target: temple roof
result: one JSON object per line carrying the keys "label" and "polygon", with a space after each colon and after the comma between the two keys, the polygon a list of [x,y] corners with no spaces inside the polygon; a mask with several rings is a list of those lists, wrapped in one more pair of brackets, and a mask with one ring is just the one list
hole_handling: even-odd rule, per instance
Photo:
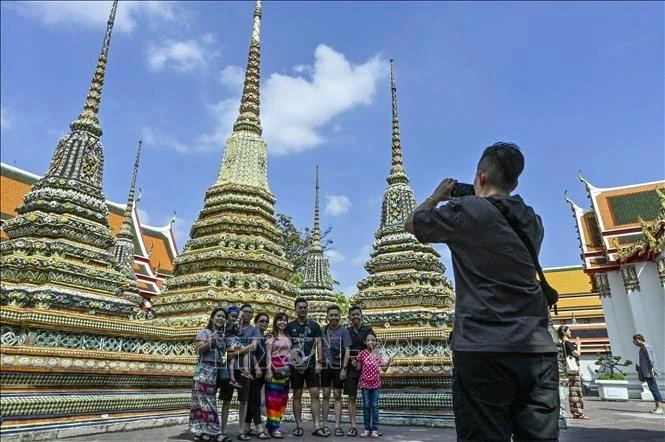
{"label": "temple roof", "polygon": [[[155,227],[140,223],[138,210],[135,206],[132,211],[132,230],[134,234],[135,254],[135,270],[140,280],[140,274],[150,278],[157,279],[154,269],[159,268],[159,274],[163,276],[171,274],[173,270],[173,261],[178,254],[171,223],[163,227]],[[6,220],[17,216],[16,208],[23,203],[23,198],[30,190],[33,184],[41,178],[40,176],[8,164],[0,163],[0,186],[2,190],[0,194],[0,219]],[[108,211],[108,222],[113,234],[117,235],[122,225],[124,212],[126,204],[118,203],[106,200]],[[145,290],[148,294],[157,295],[163,281],[144,281]],[[3,240],[8,238],[4,231],[0,231],[0,235]],[[141,235],[136,235],[137,230],[136,226],[140,226]]]}
{"label": "temple roof", "polygon": [[595,187],[580,175],[580,181],[585,185],[591,205],[589,208],[583,208],[566,196],[566,201],[570,204],[578,231],[583,259],[587,270],[596,270],[616,268],[622,260],[630,260],[633,253],[638,253],[641,259],[649,259],[650,253],[644,253],[644,243],[652,240],[644,237],[655,234],[660,236],[664,221],[662,204],[658,192],[665,192],[665,180],[606,188]]}

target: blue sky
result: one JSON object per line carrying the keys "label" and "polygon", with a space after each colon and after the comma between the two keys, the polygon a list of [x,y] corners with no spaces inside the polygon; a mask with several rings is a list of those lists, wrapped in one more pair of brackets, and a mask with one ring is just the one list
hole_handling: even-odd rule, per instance
{"label": "blue sky", "polygon": [[[518,143],[526,155],[526,168],[517,191],[543,216],[546,234],[540,260],[545,267],[580,264],[578,242],[570,209],[562,198],[565,189],[578,204],[588,205],[583,185],[577,180],[577,169],[595,186],[608,187],[664,179],[664,5],[659,2],[462,3],[442,2],[267,2],[263,4],[262,45],[262,114],[269,151],[269,184],[277,199],[277,211],[289,214],[300,228],[312,223],[314,167],[321,165],[322,226],[333,226],[332,270],[341,290],[351,293],[356,282],[366,276],[363,266],[379,223],[381,201],[390,165],[391,120],[388,58],[396,59],[400,120],[406,170],[419,202],[429,195],[439,181],[448,176],[470,182],[482,148],[500,139]],[[151,225],[165,225],[175,209],[180,249],[203,204],[203,194],[217,176],[226,135],[237,109],[251,29],[253,2],[123,2],[119,5],[100,113],[105,151],[104,191],[109,200],[125,202],[137,140],[143,139],[145,147],[138,182],[143,194],[140,206]],[[1,2],[1,49],[2,161],[43,175],[58,140],[81,110],[100,47],[111,2]],[[449,256],[443,251],[448,277],[452,279]]]}

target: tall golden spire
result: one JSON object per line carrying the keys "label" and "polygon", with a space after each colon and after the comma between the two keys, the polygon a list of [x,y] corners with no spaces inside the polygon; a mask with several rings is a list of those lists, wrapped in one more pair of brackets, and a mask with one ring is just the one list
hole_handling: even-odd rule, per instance
{"label": "tall golden spire", "polygon": [[320,239],[319,210],[319,168],[317,164],[316,168],[315,191],[315,200],[314,217],[314,221],[312,233],[311,246],[317,248],[321,248]]}
{"label": "tall golden spire", "polygon": [[248,130],[261,135],[262,131],[260,120],[260,96],[259,92],[260,76],[260,28],[262,11],[261,6],[261,1],[257,0],[254,15],[254,21],[249,50],[249,53],[241,101],[239,115],[233,127],[234,132],[241,130]]}
{"label": "tall golden spire", "polygon": [[72,130],[84,130],[98,137],[103,133],[98,117],[99,107],[100,105],[107,60],[111,37],[118,1],[113,2],[112,10],[109,17],[101,51],[96,68],[83,110],[77,119],[69,125]]}
{"label": "tall golden spire", "polygon": [[408,184],[409,180],[405,172],[403,165],[402,147],[401,145],[397,105],[397,92],[395,74],[394,60],[390,59],[391,71],[391,82],[392,104],[392,164],[389,176],[387,180],[389,184]]}
{"label": "tall golden spire", "polygon": [[132,211],[134,204],[135,187],[136,183],[142,146],[142,141],[139,141],[134,165],[133,173],[129,190],[128,200],[124,212],[122,225],[117,237],[122,237],[132,239],[133,237],[131,223],[132,225]]}

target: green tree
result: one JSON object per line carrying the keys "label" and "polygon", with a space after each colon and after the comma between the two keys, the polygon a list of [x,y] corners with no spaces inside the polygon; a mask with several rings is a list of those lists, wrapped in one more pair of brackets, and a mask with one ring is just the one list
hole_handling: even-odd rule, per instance
{"label": "green tree", "polygon": [[[291,282],[299,286],[302,281],[307,252],[310,245],[312,234],[310,228],[298,229],[293,222],[291,217],[284,214],[280,213],[276,214],[276,226],[282,230],[282,246],[285,252],[286,257],[294,266],[294,273],[290,278]],[[324,252],[332,246],[333,242],[329,237],[333,227],[329,227],[321,233],[321,241]]]}
{"label": "green tree", "polygon": [[348,297],[342,292],[337,292],[335,295],[338,304],[341,310],[340,314],[343,318],[347,316],[349,311],[350,306],[350,302]]}

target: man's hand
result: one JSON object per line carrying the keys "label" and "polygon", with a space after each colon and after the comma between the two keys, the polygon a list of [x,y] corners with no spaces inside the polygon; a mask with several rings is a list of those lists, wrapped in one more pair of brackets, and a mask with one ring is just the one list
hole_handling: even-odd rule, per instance
{"label": "man's hand", "polygon": [[255,375],[258,379],[259,378],[262,376],[262,372],[261,368],[257,366],[256,368],[255,366]]}
{"label": "man's hand", "polygon": [[339,377],[341,381],[345,380],[347,376],[347,370],[346,368],[342,368],[340,371],[340,373]]}
{"label": "man's hand", "polygon": [[457,183],[457,180],[450,178],[446,178],[439,184],[430,197],[437,204],[442,201],[446,201],[451,199],[451,193],[455,184]]}

